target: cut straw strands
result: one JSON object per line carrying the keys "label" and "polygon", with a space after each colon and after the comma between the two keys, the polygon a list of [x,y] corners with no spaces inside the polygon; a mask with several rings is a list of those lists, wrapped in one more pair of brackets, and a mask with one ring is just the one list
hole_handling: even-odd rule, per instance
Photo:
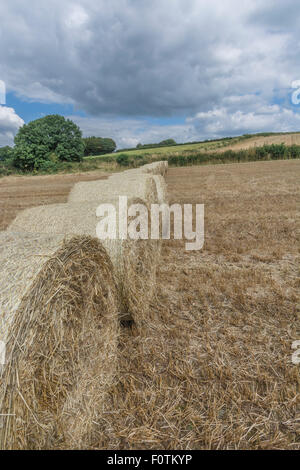
{"label": "cut straw strands", "polygon": [[[112,262],[117,285],[119,304],[119,313],[126,319],[133,318],[136,323],[140,324],[146,320],[149,303],[155,290],[156,268],[160,251],[160,240],[141,240],[121,239],[120,238],[100,240],[106,250]],[[20,213],[10,227],[11,231],[18,231],[54,234],[77,235],[87,235],[96,236],[96,228],[101,219],[95,215],[99,204],[110,204],[115,208],[117,227],[116,233],[119,234],[119,198],[111,194],[97,202],[47,205],[28,209]],[[128,198],[128,207],[134,204],[141,204],[146,205],[149,211],[149,207],[142,199],[134,198]]]}
{"label": "cut straw strands", "polygon": [[158,202],[160,204],[167,203],[167,187],[164,176],[158,175],[153,175],[153,178],[155,182],[156,186]]}
{"label": "cut straw strands", "polygon": [[69,195],[68,202],[71,203],[99,201],[100,202],[103,198],[121,196],[136,197],[144,200],[148,203],[153,203],[157,202],[157,194],[156,185],[152,175],[140,174],[135,174],[124,177],[122,173],[111,176],[108,180],[102,181],[81,182],[74,185]]}
{"label": "cut straw strands", "polygon": [[155,162],[148,164],[147,164],[141,167],[142,172],[147,173],[151,173],[155,175],[160,175],[164,176],[167,170],[168,163],[165,161],[157,161],[159,162]]}
{"label": "cut straw strands", "polygon": [[[159,204],[163,203],[167,201],[167,186],[165,180],[165,179],[162,175],[158,174],[147,174],[147,177],[149,177],[154,181],[156,189],[154,191],[156,196],[154,201],[149,201],[152,203],[156,203],[158,202]],[[125,176],[123,173],[120,175],[124,175],[117,178],[121,178],[134,181],[134,180],[138,178],[142,178],[146,175],[141,172],[142,171],[137,170],[137,172],[131,174],[129,171]],[[109,180],[113,179],[116,180],[116,176],[113,176],[109,178]]]}
{"label": "cut straw strands", "polygon": [[99,241],[90,237],[79,237],[66,239],[62,236],[34,235],[4,232],[0,235],[1,243],[0,255],[1,259],[0,279],[1,291],[1,334],[6,344],[6,363],[1,377],[0,406],[3,415],[0,430],[1,449],[71,449],[92,448],[99,436],[97,422],[103,409],[107,388],[113,381],[116,359],[119,325],[117,316],[116,289],[110,260]]}
{"label": "cut straw strands", "polygon": [[133,182],[129,186],[133,192],[136,179],[138,181],[142,178],[149,178],[154,181],[156,189],[154,189],[152,184],[152,193],[156,196],[148,199],[152,203],[163,203],[167,201],[167,186],[164,177],[160,174],[145,174],[139,169],[135,170],[129,170],[126,172],[109,177],[108,182],[112,181],[116,182],[120,182],[119,186],[121,187],[123,181],[129,182],[129,181]]}

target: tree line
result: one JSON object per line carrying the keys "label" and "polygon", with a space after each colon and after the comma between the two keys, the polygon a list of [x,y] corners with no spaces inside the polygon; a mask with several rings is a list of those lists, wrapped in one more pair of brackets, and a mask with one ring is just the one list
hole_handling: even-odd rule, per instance
{"label": "tree line", "polygon": [[[47,172],[55,172],[65,164],[61,162],[81,162],[84,157],[111,154],[116,150],[116,144],[113,139],[94,136],[83,138],[81,130],[74,122],[59,115],[49,115],[31,122],[21,127],[15,137],[14,142],[14,148],[7,146],[0,148],[0,163],[2,162],[3,170],[9,167],[24,172],[38,171]],[[233,161],[239,162],[261,160],[300,158],[300,146],[294,145],[288,147],[283,144],[277,145],[273,144],[245,150],[234,151],[230,150],[220,153],[216,153],[193,150],[185,151],[181,154],[161,156],[162,159],[167,159],[171,165],[181,166],[205,163],[205,162],[218,163]],[[121,166],[138,166],[151,160],[151,155],[141,153],[133,156],[124,149],[114,157],[110,155],[103,157],[103,161],[115,161]],[[172,139],[168,139],[156,144],[138,144],[136,148],[145,149],[166,146],[179,145]],[[248,138],[247,134],[240,138]]]}

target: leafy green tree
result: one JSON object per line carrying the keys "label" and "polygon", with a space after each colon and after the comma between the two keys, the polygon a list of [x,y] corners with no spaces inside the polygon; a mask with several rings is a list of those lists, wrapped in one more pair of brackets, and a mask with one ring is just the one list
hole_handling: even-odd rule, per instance
{"label": "leafy green tree", "polygon": [[116,148],[116,144],[114,140],[110,138],[104,138],[92,136],[83,139],[84,145],[85,146],[84,151],[84,155],[87,156],[92,156],[106,154],[114,152]]}
{"label": "leafy green tree", "polygon": [[45,167],[45,161],[82,161],[84,146],[82,140],[82,133],[78,126],[70,120],[58,115],[49,115],[45,117],[34,121],[21,127],[15,137],[14,158],[14,165],[19,168],[25,171],[30,171],[41,167]]}
{"label": "leafy green tree", "polygon": [[0,147],[0,161],[4,161],[9,159],[13,157],[13,150],[10,146]]}
{"label": "leafy green tree", "polygon": [[122,166],[129,166],[130,162],[129,157],[127,154],[120,154],[116,159],[117,163]]}
{"label": "leafy green tree", "polygon": [[163,146],[168,145],[176,145],[176,141],[173,139],[167,139],[162,141],[158,144]]}
{"label": "leafy green tree", "polygon": [[144,144],[138,143],[136,147],[138,149],[144,149],[155,148],[159,147],[168,146],[177,145],[176,141],[173,139],[167,139],[158,143],[154,143]]}

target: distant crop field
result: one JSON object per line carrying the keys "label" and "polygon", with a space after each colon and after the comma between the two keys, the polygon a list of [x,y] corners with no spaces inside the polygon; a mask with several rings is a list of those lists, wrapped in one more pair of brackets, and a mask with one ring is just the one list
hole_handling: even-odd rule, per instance
{"label": "distant crop field", "polygon": [[202,152],[220,152],[228,150],[241,150],[264,145],[275,144],[279,144],[283,143],[287,145],[300,145],[300,133],[289,133],[287,134],[274,134],[266,136],[255,136],[247,138],[243,136],[237,137],[230,139],[225,139],[208,142],[187,144],[172,146],[131,150],[125,150],[122,152],[108,154],[97,156],[85,157],[85,160],[92,160],[110,157],[115,158],[122,153],[126,154],[133,157],[151,156],[156,157],[160,156],[164,157],[181,154],[193,153],[197,151]]}
{"label": "distant crop field", "polygon": [[230,149],[235,150],[242,150],[265,145],[278,144],[276,145],[283,143],[287,146],[296,145],[300,145],[300,133],[292,133],[290,134],[284,134],[274,135],[263,137],[256,137],[250,138],[246,140],[237,142],[231,142],[230,145],[225,149],[228,150]]}
{"label": "distant crop field", "polygon": [[232,139],[228,139],[220,141],[216,141],[201,143],[186,144],[180,145],[151,148],[132,150],[124,150],[124,152],[120,152],[116,153],[90,157],[86,157],[87,159],[91,159],[107,157],[115,156],[116,157],[122,153],[127,154],[131,156],[154,155],[171,155],[188,151],[193,151],[197,150],[202,151],[211,151],[222,148],[227,148],[230,144],[237,143],[241,140],[239,137]]}

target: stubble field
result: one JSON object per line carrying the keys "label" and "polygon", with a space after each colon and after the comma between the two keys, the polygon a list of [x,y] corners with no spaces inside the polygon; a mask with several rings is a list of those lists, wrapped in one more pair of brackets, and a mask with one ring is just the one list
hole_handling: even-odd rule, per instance
{"label": "stubble field", "polygon": [[119,379],[111,391],[102,428],[103,436],[94,447],[134,449],[300,449],[299,366],[291,364],[292,342],[300,337],[299,292],[299,241],[297,237],[300,162],[269,162],[170,169],[167,178],[170,202],[205,203],[205,248],[198,252],[185,252],[182,242],[164,241],[162,262],[158,270],[158,284],[157,297],[149,314],[151,320],[139,336],[134,328],[123,331],[119,354]]}

